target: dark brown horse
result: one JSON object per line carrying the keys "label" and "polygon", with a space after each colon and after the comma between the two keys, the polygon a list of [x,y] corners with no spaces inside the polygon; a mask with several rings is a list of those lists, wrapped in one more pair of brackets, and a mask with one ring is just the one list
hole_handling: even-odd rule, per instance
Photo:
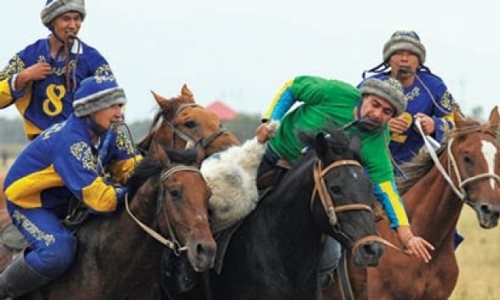
{"label": "dark brown horse", "polygon": [[79,246],[76,260],[72,267],[58,279],[35,293],[24,297],[24,299],[160,299],[160,270],[159,263],[162,252],[166,247],[177,253],[186,252],[189,260],[194,269],[201,271],[211,268],[214,262],[216,247],[210,228],[207,211],[208,200],[211,193],[199,171],[198,166],[200,157],[194,148],[185,153],[168,151],[168,157],[161,147],[153,142],[150,148],[150,154],[141,161],[128,181],[129,195],[125,207],[110,216],[94,216],[77,231]]}
{"label": "dark brown horse", "polygon": [[[489,122],[484,124],[455,115],[456,127],[448,135],[435,157],[427,153],[421,154],[403,168],[410,180],[399,185],[411,222],[413,232],[429,241],[435,247],[432,260],[427,264],[388,247],[377,268],[362,269],[350,265],[349,270],[355,299],[448,299],[456,284],[459,271],[453,246],[453,235],[463,206],[467,203],[476,213],[481,228],[493,228],[497,225],[500,214],[500,173],[500,151],[498,139],[499,111],[496,106],[490,113]],[[394,232],[389,229],[388,221],[385,219],[378,223],[378,230],[385,239],[401,246]],[[332,285],[323,295],[322,300],[341,299],[338,286]]]}
{"label": "dark brown horse", "polygon": [[223,128],[220,120],[216,114],[196,103],[192,93],[186,85],[183,85],[181,89],[181,95],[170,99],[161,96],[153,92],[153,95],[159,106],[159,110],[154,119],[147,135],[138,144],[138,148],[148,151],[152,139],[167,147],[175,149],[184,149],[198,143],[202,145],[207,156],[225,149],[233,145],[238,145],[239,141],[233,134]]}

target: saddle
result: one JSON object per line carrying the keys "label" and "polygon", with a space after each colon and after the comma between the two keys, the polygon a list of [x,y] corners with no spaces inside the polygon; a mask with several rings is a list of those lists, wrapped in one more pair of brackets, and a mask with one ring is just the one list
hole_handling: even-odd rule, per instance
{"label": "saddle", "polygon": [[69,202],[67,215],[62,221],[63,225],[67,228],[74,232],[75,231],[82,226],[85,221],[89,218],[90,214],[89,214],[87,206],[76,198],[72,197]]}
{"label": "saddle", "polygon": [[282,160],[277,160],[276,167],[268,171],[259,177],[257,179],[257,186],[259,193],[267,189],[267,188],[276,186],[281,180],[283,176],[291,167],[290,161]]}

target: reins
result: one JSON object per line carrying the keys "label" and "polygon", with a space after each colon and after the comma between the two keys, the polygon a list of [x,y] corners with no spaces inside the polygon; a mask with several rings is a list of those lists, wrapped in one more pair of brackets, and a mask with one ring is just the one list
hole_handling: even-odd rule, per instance
{"label": "reins", "polygon": [[[134,216],[129,207],[128,200],[128,192],[125,197],[125,207],[127,212],[132,219],[147,233],[156,240],[165,246],[169,248],[178,256],[182,252],[187,250],[187,246],[181,246],[177,239],[170,222],[167,213],[163,210],[166,223],[167,223],[169,234],[171,240],[168,239],[162,236],[151,228],[143,223],[138,218]],[[157,203],[159,208],[164,205],[163,188],[163,183],[172,175],[177,172],[186,171],[200,173],[199,169],[191,166],[179,165],[163,171],[161,175],[159,180],[160,182],[157,197]]]}

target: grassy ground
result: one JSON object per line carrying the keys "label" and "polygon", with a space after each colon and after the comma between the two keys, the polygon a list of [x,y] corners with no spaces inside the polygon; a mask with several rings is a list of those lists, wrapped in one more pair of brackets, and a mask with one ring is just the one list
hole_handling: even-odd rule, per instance
{"label": "grassy ground", "polygon": [[[494,228],[489,230],[481,229],[478,224],[475,214],[469,207],[464,207],[458,226],[459,231],[465,236],[465,240],[458,249],[456,253],[460,269],[460,274],[457,285],[454,292],[450,298],[452,300],[473,300],[477,299],[486,300],[500,300],[500,228]],[[0,174],[5,174],[12,160],[11,159],[5,167],[0,160]]]}
{"label": "grassy ground", "polygon": [[481,229],[478,224],[475,214],[469,207],[464,207],[458,226],[459,230],[465,237],[464,243],[458,248],[456,253],[460,269],[460,273],[457,285],[450,299],[455,300],[470,300],[474,299],[489,300],[495,300],[500,299],[500,228],[497,227],[489,230]]}

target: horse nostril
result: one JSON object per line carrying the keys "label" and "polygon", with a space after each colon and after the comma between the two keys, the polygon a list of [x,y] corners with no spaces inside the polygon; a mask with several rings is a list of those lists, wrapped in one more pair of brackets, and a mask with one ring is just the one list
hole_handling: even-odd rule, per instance
{"label": "horse nostril", "polygon": [[366,254],[373,255],[381,255],[382,251],[383,251],[383,247],[380,243],[374,242],[371,242],[367,243],[362,246],[363,250]]}
{"label": "horse nostril", "polygon": [[198,255],[205,255],[210,256],[214,255],[216,251],[216,247],[215,244],[211,243],[198,243],[196,247],[196,253],[198,253]]}
{"label": "horse nostril", "polygon": [[[493,213],[491,209],[491,205],[487,204],[481,204],[479,208],[480,212],[486,214]],[[498,214],[498,212],[495,213]]]}

